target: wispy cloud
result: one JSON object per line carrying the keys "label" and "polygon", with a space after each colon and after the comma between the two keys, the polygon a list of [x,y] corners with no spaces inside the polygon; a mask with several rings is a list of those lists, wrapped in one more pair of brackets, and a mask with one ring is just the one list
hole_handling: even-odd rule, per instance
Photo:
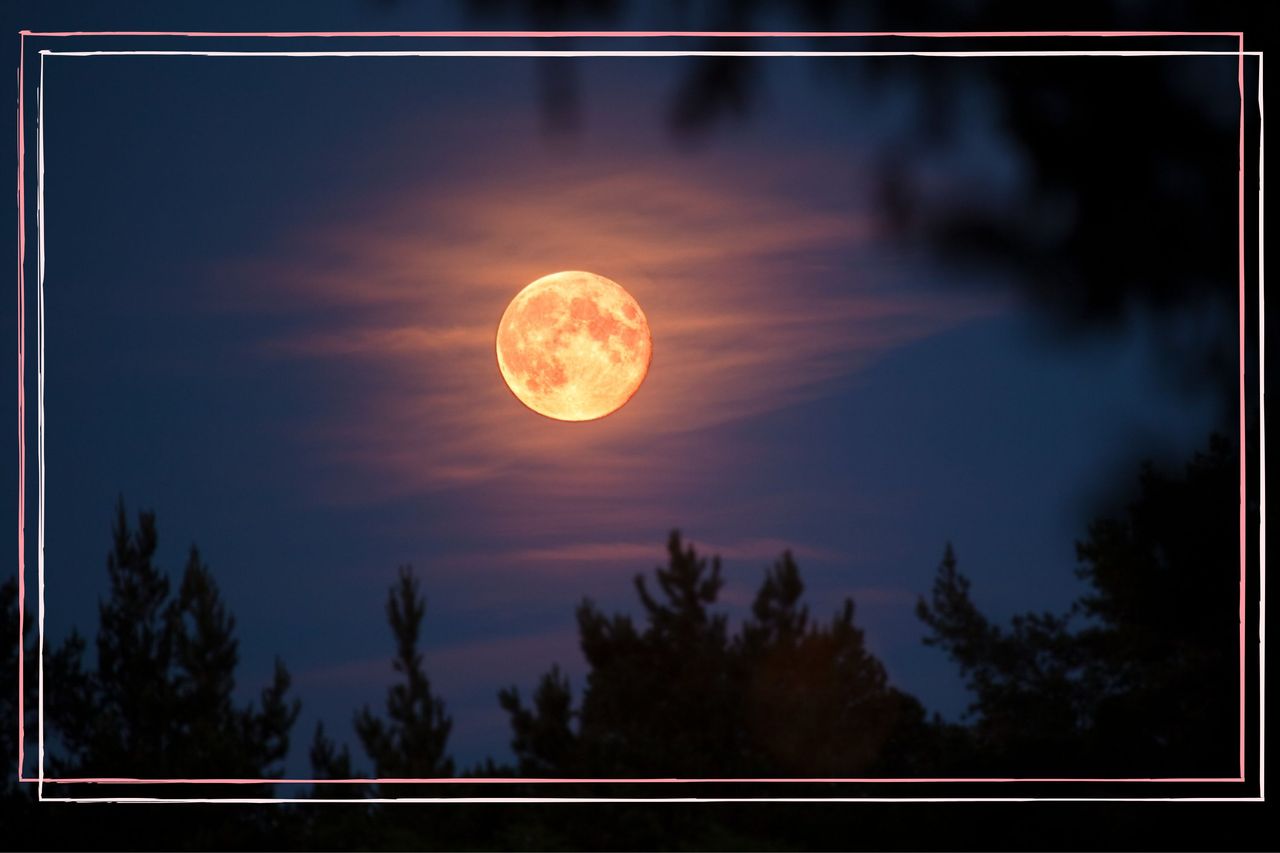
{"label": "wispy cloud", "polygon": [[[640,565],[665,559],[665,552],[658,542],[591,542],[569,544],[558,546],[529,548],[508,552],[502,555],[505,559],[523,563],[592,563],[625,562]],[[717,545],[710,543],[691,543],[699,553],[708,556],[718,556],[725,559],[772,561],[788,550],[797,557],[819,560],[838,560],[839,555],[823,549],[790,543],[774,538],[762,538]]]}
{"label": "wispy cloud", "polygon": [[[468,179],[413,193],[388,204],[384,219],[338,226],[300,237],[299,266],[272,270],[272,286],[260,289],[264,306],[304,302],[314,321],[288,335],[258,342],[268,353],[322,365],[356,365],[368,382],[348,382],[346,404],[303,429],[331,464],[353,467],[360,476],[342,478],[331,499],[359,501],[499,482],[544,497],[626,493],[639,501],[682,474],[706,476],[718,455],[713,428],[814,398],[890,349],[972,317],[989,306],[892,287],[875,272],[874,223],[865,215],[801,202],[745,172],[661,171],[637,163],[628,169],[578,163]],[[648,315],[654,336],[654,358],[648,380],[625,408],[601,421],[581,425],[552,422],[525,410],[503,386],[493,354],[493,331],[509,299],[528,281],[564,267],[590,269],[618,280],[634,294]]]}

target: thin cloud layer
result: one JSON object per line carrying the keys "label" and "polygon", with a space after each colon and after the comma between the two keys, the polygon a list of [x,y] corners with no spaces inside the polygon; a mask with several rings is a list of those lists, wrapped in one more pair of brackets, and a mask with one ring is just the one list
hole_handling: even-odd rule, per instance
{"label": "thin cloud layer", "polygon": [[[561,164],[434,184],[388,204],[385,220],[345,224],[300,237],[308,261],[288,270],[270,269],[273,279],[256,292],[265,309],[304,303],[312,321],[294,333],[256,343],[267,352],[325,370],[357,367],[368,382],[348,382],[342,392],[352,398],[303,432],[334,472],[331,500],[364,502],[449,489],[482,489],[495,483],[542,498],[626,495],[637,505],[681,477],[716,476],[716,465],[733,464],[715,428],[818,397],[884,352],[972,317],[990,306],[898,288],[877,268],[874,223],[857,212],[799,202],[777,185],[753,184],[749,169],[659,169],[636,163],[630,170]],[[617,280],[635,296],[648,316],[655,344],[650,374],[634,398],[619,412],[589,425],[554,422],[526,410],[506,389],[495,364],[493,335],[505,305],[524,284],[550,271],[585,268]]]}
{"label": "thin cloud layer", "polygon": [[[639,567],[659,560],[666,555],[654,542],[593,542],[523,549],[502,555],[505,559],[525,563],[599,563],[622,562]],[[691,543],[702,555],[741,560],[757,560],[767,564],[789,549],[795,557],[822,560],[836,559],[838,555],[825,550],[801,545],[793,546],[782,540],[774,538],[744,540],[720,545],[708,543]]]}

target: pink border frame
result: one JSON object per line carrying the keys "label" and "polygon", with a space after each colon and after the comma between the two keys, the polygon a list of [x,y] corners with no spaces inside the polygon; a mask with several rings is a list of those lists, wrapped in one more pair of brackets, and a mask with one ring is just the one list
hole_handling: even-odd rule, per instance
{"label": "pink border frame", "polygon": [[17,168],[18,244],[18,429],[19,467],[18,543],[18,698],[17,709],[18,731],[18,782],[34,781],[23,776],[25,756],[25,684],[24,680],[25,654],[25,464],[26,457],[25,436],[25,292],[25,147],[24,104],[25,77],[25,32],[20,36],[20,59],[18,71],[17,130],[18,163]]}
{"label": "pink border frame", "polygon": [[[1244,154],[1245,146],[1244,33],[1240,31],[914,31],[853,32],[649,31],[432,31],[232,32],[170,31],[20,31],[17,108],[18,156],[18,405],[19,465],[18,542],[19,647],[18,662],[18,782],[68,784],[396,784],[767,783],[941,783],[1079,782],[1090,783],[1155,782],[1246,782],[1246,661],[1247,492],[1245,374],[1245,259]],[[25,390],[25,109],[25,41],[27,37],[78,37],[323,38],[341,37],[362,38],[587,38],[723,38],[867,38],[1146,37],[1232,37],[1238,40],[1239,143],[1238,150],[1238,323],[1240,486],[1239,709],[1239,776],[1219,778],[1173,777],[1149,778],[1030,777],[990,778],[456,778],[403,779],[397,778],[341,779],[276,778],[272,779],[148,779],[125,777],[44,778],[24,776],[25,750]]]}

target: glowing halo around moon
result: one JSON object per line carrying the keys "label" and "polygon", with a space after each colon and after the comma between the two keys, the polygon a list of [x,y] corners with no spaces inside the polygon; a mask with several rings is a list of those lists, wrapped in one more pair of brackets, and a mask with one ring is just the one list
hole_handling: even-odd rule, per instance
{"label": "glowing halo around moon", "polygon": [[522,289],[509,304],[499,323],[496,338],[498,368],[511,391],[527,407],[544,416],[563,421],[587,421],[601,418],[621,408],[634,394],[646,377],[652,354],[652,341],[648,322],[638,303],[624,288],[607,278],[584,271],[562,271],[539,278]]}

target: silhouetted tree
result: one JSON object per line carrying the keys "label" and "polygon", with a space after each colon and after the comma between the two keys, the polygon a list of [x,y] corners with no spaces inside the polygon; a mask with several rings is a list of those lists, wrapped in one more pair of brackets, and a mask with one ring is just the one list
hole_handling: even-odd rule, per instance
{"label": "silhouetted tree", "polygon": [[82,776],[134,776],[142,778],[165,777],[172,751],[177,707],[176,688],[172,676],[173,625],[167,617],[170,590],[168,578],[152,563],[157,543],[154,513],[139,513],[137,531],[130,531],[123,500],[117,503],[112,549],[106,557],[110,586],[108,599],[99,602],[96,672],[86,672],[83,667],[84,640],[76,629],[53,655],[49,705],[50,722],[60,731],[66,753],[53,762],[60,772]]}
{"label": "silhouetted tree", "polygon": [[804,588],[791,553],[786,553],[766,574],[749,619],[736,636],[729,636],[725,615],[710,612],[722,584],[719,558],[703,558],[674,531],[668,542],[669,564],[656,570],[657,594],[651,593],[643,575],[634,581],[646,618],[641,629],[625,613],[606,617],[588,600],[577,609],[582,649],[590,668],[579,712],[572,711],[569,683],[555,667],[543,678],[528,709],[514,688],[501,692],[500,703],[510,715],[520,772],[529,775],[732,777],[737,776],[848,776],[882,771],[901,773],[920,762],[937,735],[918,701],[889,685],[884,666],[866,650],[863,634],[854,623],[854,603],[849,599],[829,625],[814,624],[800,600]]}
{"label": "silhouetted tree", "polygon": [[763,755],[756,761],[772,775],[831,777],[855,775],[905,775],[933,757],[926,754],[935,735],[918,700],[889,685],[884,665],[866,650],[863,632],[854,623],[855,603],[849,598],[827,627],[810,622],[807,608],[799,604],[804,587],[791,553],[786,552],[767,574],[738,640],[739,664],[745,674],[746,740]]}
{"label": "silhouetted tree", "polygon": [[[542,777],[553,776],[581,764],[576,754],[577,740],[573,727],[572,697],[569,680],[556,665],[542,677],[534,694],[532,709],[525,708],[521,702],[517,688],[513,687],[499,691],[500,706],[509,713],[513,733],[512,748],[517,757],[519,774],[528,777]],[[491,766],[490,770],[496,772],[498,768]]]}
{"label": "silhouetted tree", "polygon": [[[223,777],[262,778],[279,774],[300,704],[289,698],[289,674],[278,660],[273,678],[256,703],[239,705],[233,700],[238,654],[234,619],[221,599],[211,573],[193,546],[176,592],[154,559],[158,540],[153,512],[138,513],[136,528],[130,528],[122,499],[117,505],[107,561],[110,591],[100,603],[94,656],[86,662],[86,641],[77,630],[47,653],[45,685],[46,768],[50,776],[162,778]],[[276,846],[268,842],[292,824],[287,810],[226,811],[166,809],[145,816],[145,833],[136,822],[143,817],[109,809],[86,809],[43,803],[29,809],[20,834],[10,834],[6,819],[6,839],[20,846],[86,849],[147,846],[190,849]],[[142,785],[116,786],[99,784],[77,796],[174,796],[173,789]],[[185,796],[220,796],[226,788],[189,785],[181,789]],[[269,786],[236,788],[237,795],[269,796]],[[45,795],[58,796],[66,792],[46,781]]]}
{"label": "silhouetted tree", "polygon": [[[371,808],[361,805],[335,807],[329,804],[299,806],[299,837],[304,848],[321,849],[366,849],[378,836]],[[353,768],[350,752],[345,744],[339,748],[326,733],[323,723],[318,722],[309,751],[309,761],[313,779],[351,779],[367,776],[364,772]],[[370,786],[358,783],[312,784],[310,796],[315,799],[357,799],[367,796]]]}
{"label": "silhouetted tree", "polygon": [[953,548],[948,544],[928,603],[921,599],[916,611],[932,632],[924,642],[944,649],[958,663],[975,698],[970,710],[980,765],[970,770],[1007,773],[1022,769],[1028,775],[1068,774],[1082,763],[1087,766],[1090,757],[1081,753],[1079,740],[1087,713],[1088,697],[1080,676],[1079,650],[1067,628],[1067,617],[1044,612],[1015,616],[1008,631],[990,623],[971,601],[968,580],[958,572]]}
{"label": "silhouetted tree", "polygon": [[1081,576],[1092,589],[1079,603],[1089,625],[1080,633],[1089,678],[1099,696],[1092,727],[1102,750],[1130,764],[1148,766],[1170,773],[1234,775],[1238,768],[1240,571],[1239,530],[1239,456],[1224,438],[1216,437],[1206,454],[1197,454],[1180,477],[1146,465],[1141,472],[1139,496],[1121,517],[1100,519],[1090,527],[1089,538],[1078,546]]}
{"label": "silhouetted tree", "polygon": [[[19,607],[17,578],[13,577],[0,584],[0,636],[6,639],[0,647],[0,677],[5,688],[0,695],[0,731],[5,735],[5,752],[8,766],[17,768],[18,716],[18,683],[19,647],[24,656],[31,657],[35,654],[34,643],[30,638],[32,621],[29,610],[22,621],[22,641],[20,645],[8,641],[19,634]],[[34,696],[28,676],[24,685],[24,714],[27,721],[34,720]],[[0,796],[13,792],[16,778],[7,777],[0,784]]]}
{"label": "silhouetted tree", "polygon": [[423,666],[418,644],[425,603],[411,566],[401,566],[397,580],[388,595],[387,616],[396,643],[396,654],[392,665],[402,680],[388,689],[385,720],[377,716],[366,706],[356,715],[355,729],[365,751],[374,763],[376,776],[386,778],[424,778],[452,776],[454,768],[452,760],[445,754],[452,721],[445,711],[443,702],[434,694]]}
{"label": "silhouetted tree", "polygon": [[234,619],[222,602],[215,581],[193,546],[176,596],[171,596],[168,577],[153,563],[157,542],[154,512],[139,512],[137,529],[130,529],[123,500],[117,506],[112,549],[107,558],[110,588],[107,600],[100,602],[95,665],[86,669],[83,637],[75,630],[51,657],[47,712],[64,751],[52,760],[58,774],[68,776],[129,776],[143,778],[235,777],[250,778],[275,776],[288,750],[290,731],[301,703],[289,699],[290,675],[277,659],[273,678],[256,704],[238,707],[233,700],[238,653]]}
{"label": "silhouetted tree", "polygon": [[1139,494],[1123,514],[1097,520],[1077,548],[1080,576],[1090,587],[1064,614],[1042,613],[1016,616],[1008,629],[992,624],[971,601],[969,581],[958,571],[953,550],[948,546],[929,600],[920,600],[917,613],[931,630],[926,642],[944,649],[959,665],[975,698],[972,707],[977,767],[993,772],[1030,772],[1039,775],[1082,771],[1120,775],[1231,776],[1237,771],[1238,703],[1237,637],[1239,560],[1237,522],[1238,457],[1223,438],[1214,438],[1207,454],[1197,454],[1180,478],[1143,466]]}
{"label": "silhouetted tree", "polygon": [[712,775],[737,753],[734,739],[740,728],[732,721],[734,690],[728,648],[726,616],[708,612],[723,584],[720,561],[699,556],[692,546],[684,547],[677,532],[668,541],[669,563],[655,572],[659,596],[651,594],[642,574],[634,581],[648,623],[641,632],[627,615],[604,616],[589,600],[577,612],[582,651],[590,668],[580,713],[580,727],[585,759],[602,775]]}
{"label": "silhouetted tree", "polygon": [[[15,576],[0,583],[0,735],[4,740],[5,765],[10,771],[0,783],[0,824],[5,827],[6,839],[14,849],[34,844],[30,823],[34,815],[34,803],[26,788],[17,781],[21,769],[18,765],[18,671],[20,648],[29,661],[35,654],[34,643],[28,639],[31,634],[31,613],[27,613],[22,625],[21,643],[12,643],[13,638],[19,635],[19,609],[23,604],[19,601],[17,580]],[[25,679],[22,701],[25,706],[25,740],[29,751],[36,715],[30,676]]]}
{"label": "silhouetted tree", "polygon": [[[339,749],[331,738],[326,735],[323,722],[318,721],[309,752],[309,761],[314,777],[324,779],[348,779],[355,778],[349,750],[345,744]],[[318,789],[320,793],[331,792],[338,786],[332,786],[322,789]]]}

